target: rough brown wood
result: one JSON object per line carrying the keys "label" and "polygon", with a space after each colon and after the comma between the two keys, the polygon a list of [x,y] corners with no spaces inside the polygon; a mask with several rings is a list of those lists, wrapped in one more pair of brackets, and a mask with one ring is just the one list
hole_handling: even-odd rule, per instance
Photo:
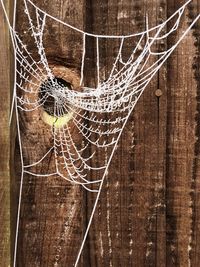
{"label": "rough brown wood", "polygon": [[[195,119],[195,124],[193,132],[193,145],[192,150],[193,148],[192,157],[192,190],[191,194],[192,204],[191,206],[192,210],[192,218],[190,247],[191,249],[190,254],[191,262],[191,266],[195,266],[195,267],[199,265],[200,257],[200,235],[199,231],[200,213],[199,214],[200,204],[199,192],[200,188],[199,180],[200,174],[200,147],[199,143],[200,129],[199,127],[200,123],[200,76],[199,77],[200,64],[199,66],[200,60],[199,56],[200,50],[200,40],[199,36],[200,32],[200,24],[198,23],[194,30],[193,34],[194,46],[194,55],[192,64],[193,68],[193,76],[195,79],[194,88],[196,89],[194,93],[193,100],[195,96],[195,111],[193,111],[193,119]],[[200,8],[200,4],[197,0],[195,3],[195,8],[199,12]],[[192,18],[194,13],[193,9],[190,9],[190,18]]]}
{"label": "rough brown wood", "polygon": [[[199,232],[193,230],[197,225],[198,216],[195,212],[198,208],[195,198],[199,195],[198,180],[198,161],[195,159],[199,157],[196,149],[199,137],[197,134],[199,116],[198,109],[198,79],[196,75],[198,66],[196,64],[196,56],[198,52],[199,43],[196,40],[199,27],[199,22],[178,48],[172,57],[168,61],[168,89],[167,132],[167,144],[166,165],[167,169],[166,178],[167,189],[166,193],[167,205],[167,265],[172,266],[198,266],[200,261],[198,252],[197,252]],[[198,6],[200,2],[195,1],[191,4],[188,12],[189,16],[185,17],[182,28],[187,27],[187,23],[199,12]],[[177,8],[176,2],[170,1],[169,7]],[[174,39],[178,38],[177,34]]]}
{"label": "rough brown wood", "polygon": [[[1,91],[0,106],[1,121],[0,126],[0,146],[1,150],[0,157],[0,200],[1,204],[0,213],[0,266],[4,266],[6,267],[10,266],[11,259],[10,248],[10,174],[9,167],[10,147],[9,142],[10,138],[9,123],[10,98],[11,84],[10,73],[11,69],[9,68],[11,59],[10,50],[8,26],[6,21],[4,15],[2,8],[0,8],[0,66],[0,93]],[[13,12],[9,3],[7,0],[6,7],[9,12]]]}
{"label": "rough brown wood", "polygon": [[[160,139],[160,145],[158,135],[160,129],[160,136],[162,136],[162,123],[158,123],[159,108],[165,110],[164,99],[160,105],[155,93],[158,82],[158,77],[155,77],[148,89],[137,105],[136,110],[130,119],[121,138],[118,149],[115,154],[107,177],[99,203],[99,207],[94,219],[89,235],[91,240],[95,239],[95,247],[93,250],[96,255],[96,261],[91,255],[91,266],[151,266],[160,265],[165,259],[165,249],[160,245],[164,243],[165,228],[161,228],[163,222],[157,213],[162,213],[163,199],[160,200],[162,192],[162,176],[162,152],[158,150],[164,150],[164,147],[159,148],[165,139]],[[128,1],[119,4],[109,0],[108,6],[104,6],[105,10],[103,11],[96,8],[93,17],[93,26],[96,33],[103,28],[99,27],[101,20],[101,13],[108,14],[105,23],[108,27],[104,27],[104,31],[109,30],[115,34],[126,34],[132,32],[138,32],[143,30],[145,26],[145,19],[144,15],[147,8],[149,13],[154,13],[159,8],[159,4],[154,2],[136,1]],[[114,45],[109,44],[106,51],[108,59],[105,65],[108,65],[113,55]],[[150,18],[150,26],[157,24],[157,15],[153,18]],[[97,1],[95,7],[101,5]],[[126,48],[131,47],[131,41]],[[159,233],[155,230],[159,227]],[[161,114],[164,116],[165,112]]]}
{"label": "rough brown wood", "polygon": [[[199,45],[199,24],[197,24],[152,81],[141,98],[125,129],[109,170],[79,266],[88,267],[130,267],[156,266],[161,267],[186,266],[198,267],[200,260],[200,234],[199,227],[200,189],[199,180],[200,175],[199,110]],[[18,267],[38,267],[61,266],[73,266],[94,201],[94,195],[84,192],[79,188],[52,177],[40,179],[26,175],[24,183],[18,252]],[[104,34],[125,34],[143,30],[145,26],[145,13],[150,13],[149,21],[150,27],[157,24],[175,11],[185,1],[165,0],[127,0],[122,2],[110,0],[100,1],[72,1],[57,0],[54,5],[41,0],[35,2],[53,15],[79,28],[92,32]],[[49,21],[44,40],[47,55],[52,64],[65,66],[77,71],[81,57],[82,41],[79,35],[70,30]],[[25,163],[31,163],[41,156],[51,144],[49,129],[36,115],[30,114],[23,118],[22,138],[24,142]],[[174,43],[193,17],[200,12],[200,0],[194,0],[185,16],[177,34],[170,37],[167,42],[161,44],[161,49]],[[102,56],[101,64],[107,66],[103,71],[108,72],[111,65],[111,60],[116,49],[116,42],[107,41],[102,44],[101,52]],[[87,78],[90,83],[94,83],[92,68],[95,44],[90,41],[88,52],[88,65]],[[27,25],[21,0],[18,3],[18,29],[22,34]],[[52,169],[52,158],[45,162],[36,170],[46,172]],[[30,50],[34,51],[28,37],[24,36]],[[131,45],[131,42],[126,44],[127,52]],[[16,172],[21,173],[18,166]],[[35,127],[36,120],[39,127]],[[81,142],[77,135],[77,142]],[[36,154],[36,149],[41,155]],[[100,161],[102,155],[98,155]]]}

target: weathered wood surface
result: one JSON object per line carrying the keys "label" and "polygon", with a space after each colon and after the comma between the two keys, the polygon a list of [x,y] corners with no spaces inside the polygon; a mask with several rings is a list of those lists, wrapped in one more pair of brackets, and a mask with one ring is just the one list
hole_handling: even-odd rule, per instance
{"label": "weathered wood surface", "polygon": [[[10,136],[9,121],[11,86],[12,86],[11,79],[11,71],[10,67],[11,59],[9,36],[8,26],[4,16],[2,8],[0,8],[0,95],[1,93],[0,102],[0,112],[1,116],[0,129],[0,147],[1,151],[0,156],[0,201],[1,205],[0,210],[0,266],[9,267],[11,262],[10,243],[10,172],[9,168],[10,152]],[[11,6],[9,5],[9,1],[6,2],[6,7],[8,11],[12,10]]]}
{"label": "weathered wood surface", "polygon": [[[125,129],[109,170],[79,266],[88,267],[152,266],[165,267],[177,266],[184,267],[189,266],[198,267],[200,260],[200,232],[199,228],[200,190],[199,180],[200,176],[199,109],[199,55],[200,39],[199,24],[197,24],[152,81],[141,98]],[[64,266],[73,266],[94,201],[94,195],[85,192],[77,186],[72,186],[58,178],[36,178],[25,174],[22,203],[18,252],[18,267],[35,267]],[[156,25],[179,8],[184,1],[161,0],[157,1],[131,0],[119,2],[111,0],[103,1],[72,1],[57,0],[54,4],[41,0],[36,3],[53,15],[77,27],[91,32],[105,34],[125,34],[145,29],[145,13],[150,13],[149,20],[150,26]],[[47,55],[51,63],[78,69],[81,58],[82,41],[80,35],[57,24],[48,23],[49,31],[45,33],[44,43]],[[34,120],[26,115],[23,126],[24,153],[26,163],[32,163],[43,154],[52,142],[48,128],[38,117]],[[178,34],[171,37],[163,44],[163,48],[175,42],[191,20],[200,10],[200,0],[194,0],[183,20]],[[104,42],[102,50],[102,63],[106,66],[105,71],[109,70],[113,53],[116,48],[115,42]],[[18,2],[17,19],[18,29],[22,34],[26,26],[21,0]],[[52,158],[36,170],[46,172],[52,169]],[[88,63],[87,79],[92,83],[94,78],[91,69],[92,61]],[[8,101],[3,101],[0,109],[8,115]],[[92,58],[95,44],[91,42],[89,46],[88,57]],[[0,76],[9,82],[8,71]],[[3,61],[10,56],[0,50]],[[9,92],[2,87],[3,95],[9,98]],[[20,163],[15,171],[20,179]],[[8,163],[5,152],[1,163]],[[156,89],[162,90],[162,96],[157,96]],[[0,47],[6,47],[2,38]],[[31,50],[32,44],[24,37],[29,46]],[[3,138],[3,142],[8,144],[8,139]],[[1,167],[8,172],[7,165]],[[4,146],[8,154],[8,145]],[[16,161],[19,156],[16,150]],[[4,29],[0,23],[2,33]],[[81,141],[77,136],[77,143]],[[36,154],[36,149],[40,155]]]}
{"label": "weathered wood surface", "polygon": [[[199,88],[198,68],[199,31],[199,29],[199,22],[195,28],[182,43],[168,61],[168,72],[167,74],[168,80],[167,101],[167,132],[166,155],[166,204],[167,226],[167,265],[188,266],[199,266],[199,254],[198,249],[199,243],[198,239],[200,234],[197,229],[198,219],[197,211],[199,207],[198,201],[199,191],[198,181],[199,177],[198,168],[198,150],[199,134],[198,130],[199,126],[198,95]],[[199,3],[195,2],[190,7],[188,14],[184,21],[183,26],[187,26],[187,22],[194,18],[195,10],[199,13]],[[176,7],[175,3],[170,3],[169,7],[172,5]],[[175,39],[179,36],[174,36]]]}

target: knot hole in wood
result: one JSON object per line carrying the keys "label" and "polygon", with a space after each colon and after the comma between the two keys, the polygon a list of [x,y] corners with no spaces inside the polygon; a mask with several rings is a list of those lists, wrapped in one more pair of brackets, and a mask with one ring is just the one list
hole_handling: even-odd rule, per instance
{"label": "knot hole in wood", "polygon": [[[73,88],[72,84],[63,79],[58,77],[51,78],[49,78],[41,84],[38,96],[39,96],[39,100],[43,102],[42,103],[43,108],[49,115],[59,117],[63,115],[59,113],[59,109],[55,107],[57,107],[59,104],[61,107],[65,105],[66,99],[67,90],[72,90]],[[67,109],[63,108],[63,110],[64,114],[65,114],[69,113]]]}

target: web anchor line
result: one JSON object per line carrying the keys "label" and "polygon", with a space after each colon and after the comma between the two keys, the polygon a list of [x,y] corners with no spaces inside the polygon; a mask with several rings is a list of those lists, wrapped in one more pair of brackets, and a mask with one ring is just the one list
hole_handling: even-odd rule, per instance
{"label": "web anchor line", "polygon": [[[199,14],[182,34],[175,44],[163,51],[156,51],[156,43],[167,38],[178,30],[183,15],[188,5],[192,0],[188,1],[165,21],[150,29],[147,16],[146,21],[146,29],[142,32],[126,35],[101,35],[86,32],[56,18],[41,9],[30,0],[23,0],[28,26],[27,33],[35,47],[37,58],[29,51],[22,35],[15,30],[15,19],[17,0],[15,0],[14,19],[14,25],[10,24],[3,0],[0,0],[9,28],[15,56],[15,81],[13,95],[13,103],[11,109],[11,116],[15,106],[22,168],[18,209],[13,267],[15,267],[16,263],[19,229],[19,224],[24,174],[40,177],[48,177],[57,176],[96,195],[96,199],[74,266],[77,267],[95,212],[110,164],[122,133],[130,115],[142,94],[152,79],[200,17]],[[80,64],[80,81],[81,91],[70,89],[55,76],[45,52],[44,41],[44,34],[47,29],[47,21],[53,21],[80,33],[82,40],[82,56]],[[19,114],[40,114],[47,102],[51,104],[44,111],[52,118],[51,132],[53,143],[39,159],[24,165],[23,142],[21,135],[21,123]],[[101,59],[101,41],[107,39],[112,40],[119,39],[118,53],[113,58],[112,67],[106,78],[102,79],[101,74]],[[96,67],[95,72],[96,86],[92,87],[85,83],[85,67],[87,38],[94,38],[96,46]],[[53,155],[55,171],[51,173],[37,173],[35,168],[49,157],[49,155]],[[131,38],[136,38],[136,43],[129,52],[129,57],[125,59],[124,52],[127,39],[130,43]],[[73,134],[72,128],[77,132],[82,142],[80,146]],[[102,157],[101,164],[98,163],[98,155]],[[170,28],[165,26],[170,22]]]}

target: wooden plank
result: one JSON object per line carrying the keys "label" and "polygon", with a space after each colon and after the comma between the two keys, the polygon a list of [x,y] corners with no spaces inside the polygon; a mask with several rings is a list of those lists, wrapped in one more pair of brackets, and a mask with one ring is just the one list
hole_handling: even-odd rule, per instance
{"label": "wooden plank", "polygon": [[[168,99],[167,122],[167,134],[166,183],[167,191],[166,190],[167,207],[167,266],[199,266],[199,260],[198,252],[195,253],[198,242],[194,237],[193,226],[196,230],[194,235],[199,236],[199,232],[197,233],[195,218],[199,218],[194,213],[197,204],[194,199],[199,195],[199,191],[198,184],[193,194],[195,182],[194,178],[198,173],[198,163],[196,160],[195,149],[197,138],[195,132],[198,126],[195,118],[198,118],[197,111],[197,83],[193,66],[196,60],[196,56],[198,52],[195,47],[195,39],[194,35],[195,31],[191,31],[182,42],[168,61],[167,85],[168,89],[167,95]],[[192,3],[189,9],[189,17],[185,16],[178,33],[169,40],[172,42],[178,39],[184,30],[192,20],[198,14],[197,3]],[[174,1],[169,1],[169,14],[181,4]],[[191,243],[192,242],[194,251],[191,254]],[[200,27],[195,26],[195,30]]]}
{"label": "wooden plank", "polygon": [[[0,81],[1,79],[0,88],[1,95],[0,102],[0,112],[1,116],[0,131],[0,145],[1,149],[0,158],[0,199],[1,203],[0,214],[0,266],[4,266],[6,267],[10,266],[11,257],[10,250],[10,175],[9,168],[10,146],[9,141],[10,137],[9,128],[9,121],[10,99],[11,82],[10,75],[11,75],[9,66],[11,61],[10,49],[10,41],[9,36],[8,25],[4,15],[2,8],[0,4],[0,36],[1,34],[0,43]],[[9,14],[12,10],[8,0],[6,3],[6,8]]]}
{"label": "wooden plank", "polygon": [[[80,246],[81,238],[81,233],[84,226],[81,213],[85,211],[84,204],[82,204],[82,192],[80,187],[72,185],[60,178],[51,177],[36,177],[29,175],[25,175],[23,188],[17,256],[17,266],[73,266]],[[46,54],[48,59],[54,67],[54,73],[56,72],[57,76],[65,74],[65,68],[63,73],[59,68],[60,64],[65,67],[75,68],[76,66],[80,64],[82,48],[82,42],[81,35],[77,35],[66,27],[64,27],[52,20],[46,19],[47,26],[44,36],[44,45]],[[36,112],[26,114],[22,112],[19,119],[24,121],[25,128],[22,131],[22,138],[24,158],[26,165],[36,161],[44,155],[52,144],[52,138],[51,127],[46,124],[41,120],[41,116]],[[83,29],[82,1],[75,2],[60,0],[54,4],[41,1],[35,1],[38,5],[46,10],[52,15]],[[24,8],[23,1],[18,1],[17,15],[19,19],[17,25],[17,29],[22,37],[23,42],[27,45],[33,56],[36,56],[37,49],[27,30],[29,27],[26,14],[24,12]],[[48,158],[33,170],[39,173],[43,173],[54,172],[54,159],[51,153]],[[16,172],[20,178],[21,167],[19,162]],[[31,16],[35,17],[34,10],[30,9]],[[20,158],[17,150],[16,157]]]}
{"label": "wooden plank", "polygon": [[[200,231],[199,227],[200,217],[199,209],[200,205],[200,186],[199,182],[200,172],[200,149],[199,140],[200,132],[199,128],[200,114],[200,103],[199,99],[200,95],[199,70],[200,69],[199,62],[199,57],[200,53],[199,44],[200,23],[198,22],[195,27],[193,33],[193,45],[195,51],[193,55],[193,77],[195,81],[193,85],[194,89],[193,96],[195,99],[193,114],[194,123],[193,128],[193,140],[192,147],[193,151],[192,164],[192,190],[191,194],[192,206],[191,204],[192,212],[191,238],[190,243],[190,249],[189,253],[191,265],[195,267],[199,265],[200,259]],[[191,6],[191,9],[189,11],[189,16],[191,20],[195,15],[195,11],[200,12],[200,5],[199,1],[195,1],[194,6]]]}
{"label": "wooden plank", "polygon": [[[122,136],[117,150],[112,161],[102,192],[99,203],[89,235],[90,244],[95,244],[90,249],[91,266],[154,266],[156,265],[161,266],[165,260],[165,216],[163,200],[164,200],[164,164],[165,150],[162,144],[165,143],[164,129],[166,109],[165,99],[159,102],[155,94],[158,82],[158,77],[154,77],[154,79],[136,106],[136,110],[129,120]],[[145,13],[148,9],[149,14],[155,13],[155,16],[149,16],[149,21],[151,27],[158,23],[158,17],[157,10],[159,10],[160,3],[154,1],[146,3],[145,1],[124,1],[123,4],[110,1],[99,9],[100,4],[97,0],[93,6],[93,28],[96,32],[112,34],[125,34],[143,31],[145,27]],[[116,44],[109,43],[104,57],[107,58],[106,65],[110,64]],[[104,29],[101,25],[101,14],[108,14],[105,16]],[[130,47],[133,47],[132,39],[126,46],[128,56]],[[164,76],[164,70],[160,75]]]}

